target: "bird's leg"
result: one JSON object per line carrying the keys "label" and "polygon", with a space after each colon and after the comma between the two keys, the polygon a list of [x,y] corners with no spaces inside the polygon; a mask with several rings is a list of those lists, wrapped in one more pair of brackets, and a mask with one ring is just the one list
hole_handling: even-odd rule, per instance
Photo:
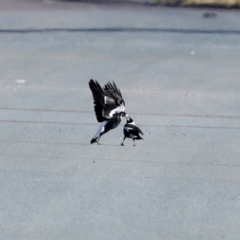
{"label": "bird's leg", "polygon": [[123,144],[126,137],[125,136],[121,145],[122,146],[124,146],[124,144]]}
{"label": "bird's leg", "polygon": [[103,144],[99,143],[99,141],[101,137],[101,134],[97,139],[97,141],[96,141],[98,145],[102,145]]}
{"label": "bird's leg", "polygon": [[136,146],[135,143],[135,139],[133,139],[134,143],[133,147],[134,146]]}

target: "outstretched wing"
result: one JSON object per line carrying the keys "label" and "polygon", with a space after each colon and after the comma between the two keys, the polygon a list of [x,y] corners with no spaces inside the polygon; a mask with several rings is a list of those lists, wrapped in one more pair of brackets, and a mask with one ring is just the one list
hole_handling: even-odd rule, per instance
{"label": "outstretched wing", "polygon": [[115,84],[113,85],[109,83],[105,85],[104,89],[100,86],[98,82],[91,79],[89,83],[89,86],[92,92],[93,97],[94,101],[94,106],[96,117],[99,122],[101,122],[107,119],[111,119],[116,113],[123,112],[125,111],[125,108],[123,99],[122,99],[120,90],[118,89],[117,88]]}

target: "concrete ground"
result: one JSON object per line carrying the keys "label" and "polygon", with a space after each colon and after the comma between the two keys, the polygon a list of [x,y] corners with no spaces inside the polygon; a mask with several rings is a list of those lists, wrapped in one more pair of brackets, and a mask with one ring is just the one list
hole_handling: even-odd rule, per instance
{"label": "concrete ground", "polygon": [[[145,6],[68,4],[45,1],[22,5],[0,4],[0,134],[0,224],[1,240],[57,240],[73,239],[94,240],[205,239],[239,239],[240,231],[240,107],[240,66],[240,14],[233,11],[216,11],[218,18],[206,19],[201,16],[206,10],[155,8]],[[125,147],[121,147],[123,121],[121,126],[102,137],[102,145],[90,145],[90,141],[98,127],[93,108],[92,96],[87,84],[90,78],[96,79],[103,85],[108,81],[114,80],[122,92],[128,113],[144,133],[144,141],[138,141],[136,147],[132,147],[132,141],[128,139]]]}

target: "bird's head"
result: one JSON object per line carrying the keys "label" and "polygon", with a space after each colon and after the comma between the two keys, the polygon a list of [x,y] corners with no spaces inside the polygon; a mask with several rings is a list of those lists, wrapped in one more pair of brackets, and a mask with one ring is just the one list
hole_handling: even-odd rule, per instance
{"label": "bird's head", "polygon": [[133,124],[134,125],[135,124],[133,119],[129,116],[126,116],[127,123],[129,124]]}

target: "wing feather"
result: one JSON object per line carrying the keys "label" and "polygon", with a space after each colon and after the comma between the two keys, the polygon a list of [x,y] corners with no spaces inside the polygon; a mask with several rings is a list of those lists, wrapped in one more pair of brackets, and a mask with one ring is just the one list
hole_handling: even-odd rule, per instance
{"label": "wing feather", "polygon": [[142,132],[140,128],[135,125],[131,124],[126,124],[126,127],[132,128],[132,130],[137,132],[143,135],[144,135]]}
{"label": "wing feather", "polygon": [[98,122],[102,122],[106,120],[102,113],[103,112],[104,98],[105,94],[102,88],[97,81],[95,81],[91,79],[89,82],[89,88],[91,89],[93,97],[94,103],[94,108],[96,117],[98,121]]}
{"label": "wing feather", "polygon": [[94,104],[102,104],[103,106],[104,102],[104,98],[105,94],[104,91],[97,81],[95,81],[91,79],[89,83],[89,86],[92,92],[93,97],[94,101]]}
{"label": "wing feather", "polygon": [[116,100],[116,101],[119,105],[123,103],[125,105],[124,101],[122,97],[122,95],[120,89],[118,89],[114,81],[113,83],[109,82],[104,86],[104,90],[108,95],[109,96]]}

